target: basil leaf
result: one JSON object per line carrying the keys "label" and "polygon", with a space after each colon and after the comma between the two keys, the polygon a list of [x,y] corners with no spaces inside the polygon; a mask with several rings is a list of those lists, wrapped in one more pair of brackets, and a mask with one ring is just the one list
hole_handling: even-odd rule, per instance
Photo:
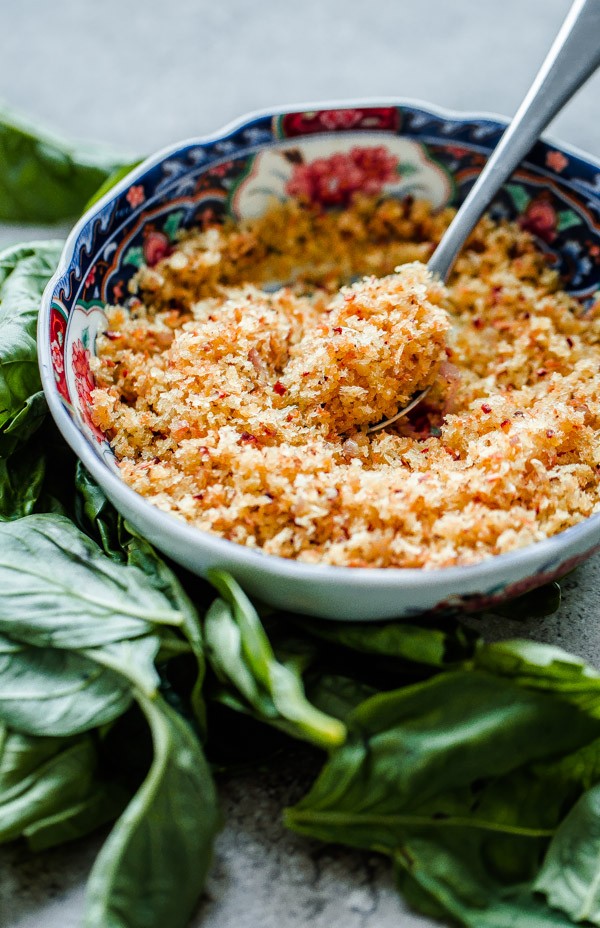
{"label": "basil leaf", "polygon": [[64,517],[50,514],[29,516],[13,522],[0,523],[0,586],[4,594],[0,598],[0,631],[34,645],[72,648],[95,647],[122,639],[145,635],[159,625],[182,626],[187,619],[161,591],[152,586],[139,568],[115,563],[104,556],[93,542]]}
{"label": "basil leaf", "polygon": [[306,683],[307,693],[312,703],[320,710],[345,722],[350,714],[358,705],[378,692],[374,688],[362,682],[336,674],[322,673],[309,673]]}
{"label": "basil leaf", "polygon": [[510,678],[522,687],[553,693],[584,709],[589,714],[600,719],[600,673],[577,657],[555,646],[527,640],[517,640],[487,644],[480,643],[474,655],[473,664],[480,669]]}
{"label": "basil leaf", "polygon": [[119,675],[76,651],[32,647],[28,645],[17,645],[0,636],[0,719],[18,732],[34,735],[66,736],[80,733],[115,719],[131,705],[130,687]]}
{"label": "basil leaf", "polygon": [[542,867],[533,887],[538,891],[544,892],[550,905],[563,911],[576,922],[587,921],[600,926],[600,785],[596,785],[581,797],[560,825],[549,847]]}
{"label": "basil leaf", "polygon": [[[51,241],[18,245],[0,252],[0,428],[5,427],[13,417],[18,416],[29,399],[40,390],[41,385],[37,359],[36,338],[36,328],[41,295],[57,264],[62,248],[62,243]],[[1,134],[0,130],[0,165],[1,161]]]}
{"label": "basil leaf", "polygon": [[329,623],[294,617],[299,626],[321,640],[362,653],[414,662],[434,667],[442,667],[468,659],[472,655],[478,634],[448,617],[439,627],[424,618],[420,624],[398,621],[375,623],[341,622]]}
{"label": "basil leaf", "polygon": [[7,457],[0,456],[0,521],[19,519],[32,513],[42,492],[46,469],[46,461],[41,443],[34,437],[27,442],[24,447],[19,447]]}
{"label": "basil leaf", "polygon": [[5,724],[0,724],[0,796],[12,790],[15,785],[25,778],[44,762],[53,756],[65,746],[71,745],[73,738],[34,737],[15,732],[11,732]]}
{"label": "basil leaf", "polygon": [[200,893],[211,859],[213,841],[219,826],[216,795],[209,769],[199,744],[188,725],[160,698],[150,699],[138,693],[137,697],[151,727],[154,746],[154,759],[148,776],[114,828],[96,860],[89,879],[84,926],[88,928],[185,928]]}
{"label": "basil leaf", "polygon": [[[528,679],[473,668],[443,673],[426,682],[369,698],[347,716],[348,742],[333,752],[309,794],[286,814],[286,822],[293,830],[322,840],[382,851],[395,859],[401,887],[426,911],[439,911],[471,928],[524,928],[571,924],[535,894],[534,880],[543,853],[565,813],[581,791],[581,783],[598,767],[600,724],[597,715],[600,685],[590,670],[585,702],[564,683],[587,675],[580,668],[560,666],[543,647],[530,655],[535,658]],[[479,646],[479,662],[494,665],[497,646],[503,653],[503,666],[508,665],[512,644]],[[514,646],[514,665],[524,669],[526,660],[521,642]]]}
{"label": "basil leaf", "polygon": [[128,792],[117,783],[102,783],[97,784],[88,796],[82,800],[65,806],[57,812],[38,819],[23,828],[22,834],[31,850],[38,852],[76,839],[91,833],[101,826],[113,821],[122,813],[130,797]]}
{"label": "basil leaf", "polygon": [[345,727],[340,720],[324,714],[307,700],[299,670],[293,659],[287,665],[278,661],[256,611],[237,583],[226,572],[210,571],[208,577],[226,599],[216,599],[205,616],[204,630],[208,659],[219,680],[234,686],[249,707],[257,716],[294,736],[328,749],[342,743],[345,737]]}
{"label": "basil leaf", "polygon": [[93,781],[96,764],[96,752],[91,738],[86,736],[64,746],[58,741],[58,749],[9,788],[4,788],[0,794],[0,841],[7,842],[21,836],[29,825],[56,812],[64,806],[83,799],[89,791]]}
{"label": "basil leaf", "polygon": [[36,127],[19,115],[5,110],[0,113],[0,221],[13,222],[51,223],[75,217],[82,212],[88,200],[115,170],[132,163],[131,158],[97,145],[73,144]]}

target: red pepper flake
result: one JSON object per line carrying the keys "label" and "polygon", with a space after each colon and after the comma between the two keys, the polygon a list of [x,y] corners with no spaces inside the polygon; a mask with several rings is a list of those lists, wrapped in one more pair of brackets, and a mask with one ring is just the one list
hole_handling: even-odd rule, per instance
{"label": "red pepper flake", "polygon": [[446,357],[449,358],[453,357],[453,353],[454,353],[452,349],[448,347],[446,347],[445,350]]}
{"label": "red pepper flake", "polygon": [[546,434],[547,438],[551,439],[552,438],[555,436],[555,431],[551,429],[547,429],[546,432]]}
{"label": "red pepper flake", "polygon": [[514,417],[524,417],[525,413],[522,411],[518,410],[514,412]]}
{"label": "red pepper flake", "polygon": [[447,446],[444,447],[445,452],[452,456],[455,461],[460,459],[460,453],[455,449],[453,449]]}
{"label": "red pepper flake", "polygon": [[539,368],[536,372],[536,375],[541,378],[545,376],[548,372],[546,368],[542,367],[543,368]]}
{"label": "red pepper flake", "polygon": [[487,414],[491,413],[492,411],[492,407],[487,403],[483,403],[481,406],[482,411]]}
{"label": "red pepper flake", "polygon": [[286,420],[287,422],[291,422],[293,420],[293,416],[294,415],[290,414],[286,416]]}
{"label": "red pepper flake", "polygon": [[342,327],[334,327],[333,330],[333,332],[337,334],[341,334],[342,332]]}
{"label": "red pepper flake", "polygon": [[210,455],[210,452],[208,447],[204,446],[200,446],[198,449],[199,454],[204,455]]}
{"label": "red pepper flake", "polygon": [[226,398],[230,396],[230,394],[226,392],[225,392],[218,394],[218,399],[222,399]]}
{"label": "red pepper flake", "polygon": [[120,372],[120,376],[124,377],[122,378],[126,378],[129,376],[129,372],[128,369],[122,369]]}
{"label": "red pepper flake", "polygon": [[306,377],[310,376],[310,372],[308,371],[302,373],[302,377]]}
{"label": "red pepper flake", "polygon": [[202,500],[203,500],[205,494],[202,491],[201,493],[193,495],[193,499],[201,501]]}
{"label": "red pepper flake", "polygon": [[511,423],[510,419],[505,419],[501,422],[500,426],[504,431],[508,431],[510,427]]}
{"label": "red pepper flake", "polygon": [[420,448],[420,453],[425,454],[429,453],[430,448],[422,448],[421,450]]}
{"label": "red pepper flake", "polygon": [[238,443],[251,444],[258,444],[258,438],[254,435],[244,430],[241,435]]}
{"label": "red pepper flake", "polygon": [[344,295],[344,299],[346,303],[353,302],[356,298],[356,294],[354,293],[349,293]]}
{"label": "red pepper flake", "polygon": [[574,347],[574,343],[573,339],[569,336],[567,336],[566,340],[569,347],[572,348]]}
{"label": "red pepper flake", "polygon": [[279,396],[283,396],[287,391],[286,387],[278,380],[273,387],[274,392]]}
{"label": "red pepper flake", "polygon": [[478,330],[482,329],[484,326],[484,322],[478,317],[477,317],[473,319],[473,327]]}

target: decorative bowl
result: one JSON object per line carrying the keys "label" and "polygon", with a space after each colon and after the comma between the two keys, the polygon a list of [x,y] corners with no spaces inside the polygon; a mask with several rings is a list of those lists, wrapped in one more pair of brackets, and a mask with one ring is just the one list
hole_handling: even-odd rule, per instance
{"label": "decorative bowl", "polygon": [[[125,298],[128,281],[143,261],[152,266],[166,254],[178,230],[231,214],[239,218],[260,215],[270,199],[301,191],[326,207],[345,206],[357,190],[396,196],[415,195],[429,200],[437,207],[461,202],[500,136],[506,121],[488,115],[449,112],[426,104],[397,100],[320,105],[252,114],[208,137],[188,140],[157,153],[135,169],[81,218],[66,242],[58,270],[45,291],[39,319],[39,355],[42,379],[50,410],[66,440],[123,515],[159,549],[198,575],[215,566],[230,570],[250,593],[277,607],[328,618],[361,620],[408,616],[432,610],[477,610],[537,587],[567,572],[600,548],[600,513],[551,538],[470,566],[439,569],[348,568],[306,564],[261,553],[201,531],[158,509],[123,483],[108,441],[91,420],[88,403],[94,385],[89,363],[97,333],[105,324],[103,305]],[[586,304],[600,284],[600,163],[563,145],[539,141],[491,206],[493,216],[515,218],[533,233],[565,280],[565,287]],[[357,173],[356,162],[367,166]]]}

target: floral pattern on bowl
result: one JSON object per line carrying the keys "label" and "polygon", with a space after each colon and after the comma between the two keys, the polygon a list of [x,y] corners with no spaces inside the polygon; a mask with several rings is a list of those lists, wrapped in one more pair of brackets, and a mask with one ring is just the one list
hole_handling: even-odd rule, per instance
{"label": "floral pattern on bowl", "polygon": [[[252,116],[209,138],[185,142],[153,157],[132,172],[83,217],[68,240],[59,271],[47,289],[40,318],[40,357],[44,383],[51,408],[63,433],[118,507],[164,551],[200,574],[210,564],[231,565],[250,590],[278,605],[335,617],[328,597],[321,596],[318,585],[338,590],[340,611],[347,617],[395,615],[498,599],[539,584],[587,556],[600,541],[600,515],[547,540],[470,568],[448,568],[443,571],[394,571],[363,571],[349,582],[339,580],[346,569],[303,565],[266,556],[197,531],[155,509],[122,484],[110,445],[91,420],[88,407],[93,378],[90,366],[97,334],[105,323],[103,304],[128,301],[128,283],[143,262],[152,266],[168,253],[181,230],[261,214],[271,198],[300,196],[325,209],[347,205],[355,194],[424,197],[438,207],[461,203],[501,135],[504,123],[485,115],[455,114],[406,102],[394,104],[324,107]],[[515,219],[534,234],[550,261],[562,274],[566,288],[585,303],[591,302],[600,286],[600,164],[560,145],[539,142],[490,206],[493,217]],[[255,580],[260,575],[268,580],[266,588]]]}

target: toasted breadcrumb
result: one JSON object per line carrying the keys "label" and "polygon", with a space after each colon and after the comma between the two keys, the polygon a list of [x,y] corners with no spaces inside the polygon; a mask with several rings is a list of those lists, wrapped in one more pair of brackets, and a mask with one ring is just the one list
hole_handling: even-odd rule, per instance
{"label": "toasted breadcrumb", "polygon": [[[344,211],[323,213],[294,202],[274,205],[262,219],[188,234],[162,263],[139,271],[129,306],[106,307],[107,333],[98,337],[93,400],[93,420],[109,436],[125,481],[157,506],[221,537],[274,554],[307,562],[363,567],[438,567],[472,563],[555,534],[600,509],[600,304],[587,311],[566,292],[529,235],[516,225],[482,219],[457,262],[447,290],[433,284],[423,267],[451,218],[452,210],[435,214],[422,202],[360,200]],[[366,425],[392,414],[413,391],[433,381],[428,399],[396,427],[367,436]],[[275,281],[282,285],[272,293],[260,288]]]}

